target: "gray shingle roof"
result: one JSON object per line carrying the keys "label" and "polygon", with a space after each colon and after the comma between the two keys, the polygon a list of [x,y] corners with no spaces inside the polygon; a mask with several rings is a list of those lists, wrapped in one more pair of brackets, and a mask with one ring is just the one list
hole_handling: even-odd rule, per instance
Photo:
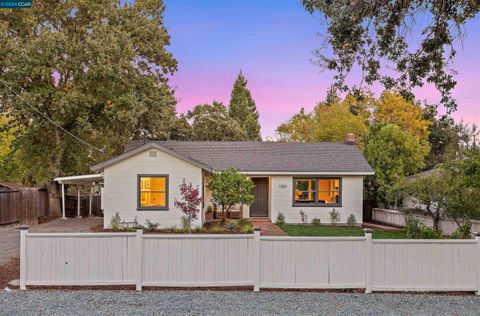
{"label": "gray shingle roof", "polygon": [[[215,170],[222,170],[232,167],[244,172],[295,172],[372,173],[372,169],[356,145],[340,143],[311,142],[307,143],[293,142],[251,142],[247,141],[233,142],[198,141],[156,141],[154,142],[180,154],[210,166]],[[125,150],[127,152],[144,145],[145,141],[130,141]]]}

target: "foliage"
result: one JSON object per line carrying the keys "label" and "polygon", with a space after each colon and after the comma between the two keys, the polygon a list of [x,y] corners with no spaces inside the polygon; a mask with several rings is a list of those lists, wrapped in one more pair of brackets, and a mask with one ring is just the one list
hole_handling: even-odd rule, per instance
{"label": "foliage", "polygon": [[110,223],[110,227],[112,231],[118,231],[121,227],[121,223],[122,221],[118,211],[112,217]]}
{"label": "foliage", "polygon": [[454,239],[470,239],[471,237],[471,232],[472,224],[470,220],[471,219],[466,219],[463,223],[459,225],[455,232],[452,233],[449,237],[449,238]]}
{"label": "foliage", "polygon": [[446,193],[445,190],[447,186],[445,179],[445,177],[439,169],[434,169],[430,174],[417,176],[414,180],[406,182],[403,188],[405,194],[409,196],[415,203],[425,206],[425,212],[433,219],[433,229],[438,230],[439,221],[445,216],[443,209],[440,207],[444,198]]}
{"label": "foliage", "polygon": [[[18,97],[0,83],[0,102],[16,127],[23,129],[13,148],[22,164],[21,177],[34,184],[45,184],[55,176],[87,172],[89,166],[103,159],[102,153],[83,145],[51,124],[37,112],[42,113],[65,129],[99,148],[107,144],[108,156],[120,153],[130,137],[146,137],[160,139],[170,139],[170,129],[175,120],[175,98],[166,78],[177,69],[177,62],[165,48],[170,44],[170,38],[163,24],[163,0],[134,1],[126,5],[119,5],[118,0],[109,0],[93,3],[77,0],[65,1],[47,0],[27,10],[0,10],[0,55],[9,57],[0,59],[0,69],[3,81],[22,97]],[[38,112],[31,109],[22,99],[30,103]]]}
{"label": "foliage", "polygon": [[187,118],[191,121],[192,133],[191,140],[200,141],[234,141],[247,140],[247,135],[238,122],[231,118],[230,118],[226,107],[220,102],[214,101],[212,105],[208,104],[198,105],[192,110],[187,113]]}
{"label": "foliage", "polygon": [[451,160],[454,160],[459,149],[459,140],[456,132],[454,120],[450,116],[443,115],[439,117],[438,114],[437,107],[431,105],[424,107],[423,115],[424,119],[430,121],[428,141],[431,145],[431,149],[426,161],[427,168],[430,169],[441,163]]}
{"label": "foliage", "polygon": [[443,192],[444,198],[439,202],[439,207],[442,208],[446,215],[458,222],[461,220],[472,219],[480,219],[480,189],[477,182],[478,174],[474,171],[479,157],[475,154],[471,154],[472,156],[468,159],[447,163],[442,166],[442,175],[446,182]]}
{"label": "foliage", "polygon": [[212,232],[218,233],[223,231],[225,229],[222,226],[216,225],[214,226],[209,230]]}
{"label": "foliage", "polygon": [[276,224],[278,225],[285,224],[285,217],[283,213],[279,212],[277,215],[276,220]]}
{"label": "foliage", "polygon": [[151,222],[148,218],[145,222],[144,229],[150,231],[157,230],[159,226],[159,223],[155,223]]}
{"label": "foliage", "polygon": [[247,140],[261,140],[260,130],[259,115],[255,103],[247,86],[247,81],[240,70],[231,93],[231,97],[229,105],[229,116],[239,123],[247,136]]}
{"label": "foliage", "polygon": [[222,207],[222,218],[225,219],[225,212],[229,212],[231,207],[236,204],[240,204],[251,205],[254,201],[254,196],[252,193],[254,186],[253,182],[247,175],[240,173],[234,168],[230,168],[220,172],[213,172],[207,186],[211,190],[212,202]]}
{"label": "foliage", "polygon": [[182,231],[191,233],[191,226],[189,220],[187,216],[183,216],[180,218],[181,228]]}
{"label": "foliage", "polygon": [[405,177],[415,173],[425,166],[425,158],[430,150],[425,144],[421,144],[420,141],[409,133],[401,130],[397,125],[387,123],[373,124],[370,129],[370,135],[364,153],[367,159],[375,172],[375,177],[369,179],[371,185],[377,189],[377,199],[382,202],[388,204],[395,200],[395,194],[398,190],[398,186],[403,184]]}
{"label": "foliage", "polygon": [[229,230],[237,230],[239,229],[239,225],[234,221],[229,221],[225,226],[226,229]]}
{"label": "foliage", "polygon": [[387,91],[383,92],[378,102],[375,103],[374,116],[375,121],[380,123],[385,122],[395,124],[403,130],[408,132],[412,135],[416,136],[420,141],[424,142],[428,141],[430,121],[423,118],[423,111],[419,104],[407,100],[397,92],[392,92]]}
{"label": "foliage", "polygon": [[213,211],[213,206],[212,205],[208,205],[207,208],[207,213],[212,213]]}
{"label": "foliage", "polygon": [[356,218],[354,214],[351,214],[347,219],[347,226],[355,226],[357,223]]}
{"label": "foliage", "polygon": [[317,226],[321,224],[321,220],[319,218],[315,217],[314,217],[311,222],[313,226],[314,225]]}
{"label": "foliage", "polygon": [[324,103],[319,103],[313,112],[306,114],[303,108],[287,122],[282,124],[276,129],[281,141],[308,141],[331,142],[343,142],[346,134],[350,133],[354,133],[360,140],[364,138],[367,133],[366,118],[362,115],[356,115],[351,112],[351,108],[354,103],[352,96],[349,96],[342,102],[332,104]]}
{"label": "foliage", "polygon": [[7,116],[0,116],[0,164],[3,168],[0,168],[0,181],[23,182],[19,176],[21,173],[19,169],[19,163],[16,158],[15,154],[12,150],[16,136],[20,132],[17,127],[12,126],[11,121]]}
{"label": "foliage", "polygon": [[242,219],[238,221],[238,226],[239,226],[241,231],[245,233],[251,233],[254,231],[254,227],[252,223],[247,219]]}
{"label": "foliage", "polygon": [[410,214],[406,216],[406,235],[408,239],[436,239],[441,238],[441,233],[438,231],[426,226],[422,221]]}
{"label": "foliage", "polygon": [[[371,85],[379,81],[388,90],[396,87],[403,95],[411,96],[411,90],[427,83],[433,83],[442,96],[441,102],[449,110],[454,110],[456,105],[451,93],[456,83],[453,77],[455,72],[451,67],[451,63],[456,53],[455,47],[461,43],[456,40],[463,37],[463,30],[467,21],[473,19],[480,9],[479,1],[409,1],[405,2],[391,1],[348,1],[302,0],[303,5],[312,14],[318,12],[325,18],[328,26],[322,47],[329,47],[329,50],[317,50],[318,62],[322,68],[335,71],[336,85],[344,89],[346,77],[354,67],[359,67],[362,73],[362,82]],[[413,42],[405,35],[414,32],[417,37]],[[417,18],[421,13],[426,17],[426,21]],[[414,30],[414,26],[419,28]]]}
{"label": "foliage", "polygon": [[308,223],[307,222],[307,217],[306,213],[302,210],[300,210],[299,213],[301,217],[301,222],[304,224]]}
{"label": "foliage", "polygon": [[330,222],[333,224],[335,224],[339,222],[340,220],[340,214],[337,210],[333,208],[329,213],[330,218]]}
{"label": "foliage", "polygon": [[187,184],[184,178],[182,182],[179,186],[179,190],[181,195],[181,202],[175,199],[174,204],[178,208],[186,215],[184,219],[182,216],[182,224],[183,228],[188,230],[191,234],[191,225],[192,221],[197,219],[200,211],[199,207],[202,202],[202,198],[198,187],[195,188],[191,183]]}

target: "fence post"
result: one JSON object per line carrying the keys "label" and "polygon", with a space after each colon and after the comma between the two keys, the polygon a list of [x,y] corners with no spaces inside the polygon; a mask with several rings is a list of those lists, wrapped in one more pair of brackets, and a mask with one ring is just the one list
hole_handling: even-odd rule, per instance
{"label": "fence post", "polygon": [[477,264],[476,262],[477,270],[477,288],[476,295],[480,295],[480,232],[475,232],[475,236],[477,249]]}
{"label": "fence post", "polygon": [[26,290],[26,249],[26,242],[28,231],[28,226],[24,225],[23,224],[20,228],[20,290]]}
{"label": "fence post", "polygon": [[373,230],[368,228],[366,228],[365,230],[364,228],[366,240],[366,276],[365,274],[366,280],[366,284],[365,293],[372,293],[373,273],[373,255],[372,234]]}
{"label": "fence post", "polygon": [[136,290],[141,292],[142,288],[142,280],[143,258],[143,227],[139,226],[138,226],[136,231],[135,242],[135,248],[134,267]]}
{"label": "fence post", "polygon": [[260,236],[261,230],[259,227],[255,227],[254,229],[253,258],[253,268],[254,276],[253,274],[254,282],[254,291],[256,292],[260,290],[261,267],[261,257]]}

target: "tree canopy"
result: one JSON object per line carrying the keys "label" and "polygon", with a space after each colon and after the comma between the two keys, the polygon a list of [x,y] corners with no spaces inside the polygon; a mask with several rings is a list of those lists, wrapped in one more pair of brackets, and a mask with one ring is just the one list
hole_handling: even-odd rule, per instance
{"label": "tree canopy", "polygon": [[231,97],[229,105],[229,113],[230,117],[237,121],[245,132],[248,140],[261,140],[259,118],[259,114],[257,110],[256,105],[247,86],[247,81],[240,70],[231,93]]}
{"label": "tree canopy", "polygon": [[[433,84],[442,96],[441,103],[449,110],[456,110],[456,103],[451,94],[456,84],[455,71],[451,68],[456,52],[457,40],[463,36],[463,28],[467,22],[475,17],[480,9],[480,1],[441,1],[429,0],[407,1],[376,1],[362,0],[358,1],[302,0],[304,6],[311,13],[319,12],[326,19],[328,27],[322,46],[331,48],[331,50],[317,50],[318,62],[322,67],[336,72],[335,78],[337,87],[346,89],[345,79],[354,67],[359,67],[362,72],[362,82],[370,85],[378,81],[388,90],[396,88],[405,96],[412,98],[412,89],[427,83]],[[411,42],[407,34],[415,33],[416,39]],[[421,13],[425,19],[417,19]]]}
{"label": "tree canopy", "polygon": [[429,147],[421,144],[418,138],[403,130],[399,126],[389,123],[374,124],[370,128],[370,134],[365,149],[365,155],[375,172],[375,175],[372,182],[377,192],[377,200],[386,204],[391,205],[390,203],[395,200],[395,195],[398,191],[399,186],[403,185],[406,177],[415,173],[422,169],[425,165],[425,158],[429,151]]}
{"label": "tree canopy", "polygon": [[226,108],[222,102],[214,101],[211,105],[209,104],[197,105],[193,110],[189,111],[186,117],[191,121],[191,140],[200,141],[236,141],[247,140],[247,136],[245,132],[241,127],[238,122],[230,117]]}
{"label": "tree canopy", "polygon": [[21,158],[25,179],[32,183],[41,184],[49,181],[55,176],[88,171],[88,166],[103,158],[101,153],[80,143],[46,120],[41,113],[64,129],[98,148],[107,145],[109,156],[122,150],[127,140],[132,137],[170,138],[170,130],[175,121],[175,100],[172,89],[168,85],[166,74],[171,74],[177,69],[177,62],[165,48],[171,42],[163,21],[164,6],[161,0],[136,1],[122,6],[117,0],[108,0],[94,3],[77,0],[59,1],[47,0],[36,3],[30,10],[0,9],[0,55],[8,58],[0,58],[1,80],[20,96],[15,95],[5,84],[0,84],[0,103],[14,124],[22,128],[22,133],[15,143],[14,149]]}

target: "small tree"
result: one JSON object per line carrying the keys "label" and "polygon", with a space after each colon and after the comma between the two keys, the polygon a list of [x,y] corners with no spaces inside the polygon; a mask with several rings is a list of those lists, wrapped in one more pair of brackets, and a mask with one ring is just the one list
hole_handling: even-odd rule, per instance
{"label": "small tree", "polygon": [[252,193],[254,186],[253,181],[247,176],[238,172],[235,168],[229,168],[222,172],[214,172],[211,177],[207,185],[211,192],[212,197],[211,199],[213,203],[221,206],[222,212],[222,219],[225,220],[225,212],[228,213],[232,206],[236,204],[240,204],[251,205],[254,201],[254,197]]}
{"label": "small tree", "polygon": [[188,221],[188,225],[189,233],[191,233],[191,226],[192,220],[198,219],[199,207],[202,202],[202,198],[200,196],[199,189],[193,187],[192,183],[187,184],[184,178],[182,183],[179,187],[180,192],[182,196],[182,201],[175,200],[174,205],[178,208],[185,214]]}
{"label": "small tree", "polygon": [[412,200],[418,204],[424,205],[426,213],[433,219],[433,228],[438,231],[439,227],[439,222],[444,215],[444,211],[442,207],[445,196],[445,189],[446,187],[445,176],[440,173],[440,171],[433,171],[435,172],[426,176],[421,176],[412,181],[405,182],[405,193],[412,198]]}

